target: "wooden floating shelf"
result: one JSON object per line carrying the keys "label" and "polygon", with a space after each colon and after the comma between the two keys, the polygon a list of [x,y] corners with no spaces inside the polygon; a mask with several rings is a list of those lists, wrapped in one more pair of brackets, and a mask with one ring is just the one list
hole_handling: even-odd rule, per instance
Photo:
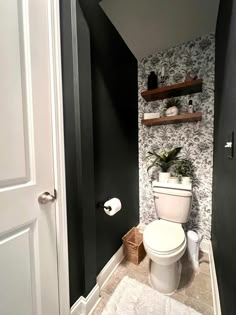
{"label": "wooden floating shelf", "polygon": [[173,116],[164,117],[160,118],[148,119],[144,119],[142,120],[142,124],[148,126],[162,125],[179,123],[194,122],[201,121],[202,119],[202,114],[201,112],[197,112],[195,113],[189,113]]}
{"label": "wooden floating shelf", "polygon": [[160,100],[172,97],[187,95],[195,93],[202,92],[202,79],[198,79],[196,80],[186,81],[181,83],[169,86],[166,86],[159,88],[151,90],[143,91],[141,94],[144,99],[149,102],[150,101]]}

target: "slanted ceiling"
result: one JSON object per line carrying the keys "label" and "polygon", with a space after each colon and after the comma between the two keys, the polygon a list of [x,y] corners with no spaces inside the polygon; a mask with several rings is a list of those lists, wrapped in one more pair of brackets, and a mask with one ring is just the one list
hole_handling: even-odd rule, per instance
{"label": "slanted ceiling", "polygon": [[100,4],[102,8],[125,41],[127,45],[134,55],[139,60],[144,57],[165,49],[172,47],[210,32],[215,32],[216,22],[219,4],[219,0],[102,0]]}

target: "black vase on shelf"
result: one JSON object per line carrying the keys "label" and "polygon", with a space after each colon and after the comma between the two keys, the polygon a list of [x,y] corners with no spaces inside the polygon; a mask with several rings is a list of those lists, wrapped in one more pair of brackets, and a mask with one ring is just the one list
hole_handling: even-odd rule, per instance
{"label": "black vase on shelf", "polygon": [[158,80],[157,76],[154,71],[151,71],[150,75],[149,73],[147,85],[148,90],[156,89],[158,86]]}

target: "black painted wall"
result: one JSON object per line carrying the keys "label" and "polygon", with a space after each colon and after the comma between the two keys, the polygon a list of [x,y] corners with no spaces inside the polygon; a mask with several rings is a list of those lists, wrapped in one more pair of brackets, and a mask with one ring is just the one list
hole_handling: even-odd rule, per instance
{"label": "black painted wall", "polygon": [[212,238],[220,296],[222,311],[222,315],[236,315],[236,268],[236,236],[235,238],[236,225],[236,154],[233,159],[228,158],[224,147],[232,131],[236,132],[236,0],[221,0],[218,18],[216,34],[216,65],[215,88],[215,124],[214,147],[213,198],[212,237]]}
{"label": "black painted wall", "polygon": [[[138,133],[137,62],[113,26],[103,12],[96,0],[60,0],[61,10],[62,59],[65,138],[67,199],[69,248],[70,301],[71,305],[82,295],[86,296],[96,283],[96,277],[99,272],[121,245],[121,238],[130,228],[138,223]],[[117,197],[121,199],[124,208],[115,217],[109,217],[100,209],[95,208],[98,201],[104,201],[110,197]]]}
{"label": "black painted wall", "polygon": [[137,73],[137,62],[118,33],[100,7],[97,0],[78,0],[86,18],[89,27],[91,40],[92,95],[93,103],[94,160],[95,170],[95,202],[104,201],[111,197],[117,197],[121,199],[123,210],[113,217],[109,217],[101,210],[96,210],[96,223],[97,273],[101,270],[107,262],[120,246],[122,242],[121,238],[128,230],[132,226],[138,223],[138,129],[138,102]]}
{"label": "black painted wall", "polygon": [[75,1],[61,0],[61,31],[63,86],[64,122],[65,134],[65,151],[66,173],[67,203],[68,229],[69,265],[70,289],[70,301],[71,305],[82,295],[86,296],[96,283],[96,224],[94,196],[93,129],[92,116],[92,104],[90,48],[90,43],[89,30],[79,5]]}

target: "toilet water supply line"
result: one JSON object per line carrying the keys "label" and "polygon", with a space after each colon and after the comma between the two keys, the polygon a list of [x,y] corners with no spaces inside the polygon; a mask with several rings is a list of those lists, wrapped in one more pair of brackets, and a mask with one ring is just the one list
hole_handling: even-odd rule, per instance
{"label": "toilet water supply line", "polygon": [[188,256],[190,261],[191,261],[193,268],[193,269],[197,271],[199,267],[199,252],[200,244],[203,238],[203,235],[199,236],[197,232],[191,230],[187,232],[187,242]]}

